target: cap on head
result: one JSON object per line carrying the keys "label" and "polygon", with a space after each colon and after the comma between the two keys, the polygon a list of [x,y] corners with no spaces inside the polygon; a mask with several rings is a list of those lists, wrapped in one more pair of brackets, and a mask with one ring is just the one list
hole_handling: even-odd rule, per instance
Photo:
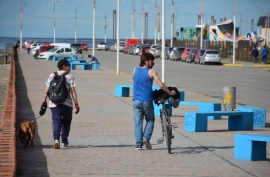
{"label": "cap on head", "polygon": [[68,65],[69,63],[70,62],[66,59],[61,59],[60,61],[59,59],[57,66],[59,69],[63,67],[64,65]]}

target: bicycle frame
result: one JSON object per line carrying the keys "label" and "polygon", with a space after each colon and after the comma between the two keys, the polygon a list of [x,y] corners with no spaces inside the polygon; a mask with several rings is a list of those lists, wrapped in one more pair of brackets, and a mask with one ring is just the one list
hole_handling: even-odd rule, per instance
{"label": "bicycle frame", "polygon": [[164,139],[164,137],[166,138],[166,142],[168,150],[168,153],[171,154],[171,139],[175,137],[172,134],[172,129],[171,120],[170,116],[169,111],[170,110],[166,109],[165,104],[164,102],[160,103],[162,104],[162,109],[160,110],[160,114],[162,130],[162,138],[158,139],[157,142],[159,144],[163,143]]}

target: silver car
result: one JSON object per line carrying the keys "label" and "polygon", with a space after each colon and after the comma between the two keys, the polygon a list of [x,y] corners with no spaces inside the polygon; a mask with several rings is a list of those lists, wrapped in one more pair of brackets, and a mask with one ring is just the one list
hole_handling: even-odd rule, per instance
{"label": "silver car", "polygon": [[206,49],[204,53],[201,57],[200,62],[200,64],[205,65],[207,63],[211,64],[213,63],[217,64],[221,64],[221,58],[219,52],[216,50],[210,49]]}

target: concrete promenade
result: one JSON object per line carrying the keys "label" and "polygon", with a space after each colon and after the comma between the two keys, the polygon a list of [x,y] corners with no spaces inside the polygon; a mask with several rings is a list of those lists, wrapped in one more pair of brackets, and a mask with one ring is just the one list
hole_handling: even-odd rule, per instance
{"label": "concrete promenade", "polygon": [[[262,128],[256,128],[252,131],[228,131],[228,118],[217,121],[210,120],[208,126],[209,132],[197,133],[188,133],[183,131],[183,120],[185,111],[196,111],[196,107],[183,106],[173,109],[172,121],[179,126],[173,130],[174,136],[172,147],[173,154],[168,154],[165,143],[158,145],[156,139],[161,138],[161,129],[159,117],[156,117],[155,128],[151,141],[153,149],[135,150],[135,139],[133,131],[132,96],[132,91],[130,97],[114,97],[114,90],[115,84],[132,84],[131,74],[123,73],[116,75],[115,71],[102,65],[100,71],[79,69],[71,71],[75,77],[79,103],[81,109],[79,114],[73,114],[73,120],[69,139],[70,145],[59,150],[53,149],[53,144],[50,108],[45,115],[35,120],[37,127],[34,148],[24,149],[17,138],[16,146],[17,162],[17,177],[68,177],[91,176],[105,177],[109,176],[128,177],[134,176],[141,177],[212,177],[270,177],[270,147],[268,142],[266,161],[246,161],[234,160],[234,135],[238,133],[270,134],[270,127]],[[45,88],[45,82],[49,74],[57,69],[57,63],[52,61],[36,60],[30,55],[21,52],[17,70],[16,86],[17,100],[17,128],[22,120],[31,120],[38,116],[39,111]],[[185,100],[195,99],[199,101],[218,101],[212,98],[182,88],[178,88],[185,91]],[[268,113],[266,122],[270,122]]]}

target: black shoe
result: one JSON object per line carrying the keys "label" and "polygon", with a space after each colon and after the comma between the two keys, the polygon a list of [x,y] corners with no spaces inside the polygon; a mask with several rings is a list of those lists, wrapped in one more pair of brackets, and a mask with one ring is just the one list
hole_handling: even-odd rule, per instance
{"label": "black shoe", "polygon": [[138,145],[134,148],[137,150],[141,150],[142,149],[142,145]]}
{"label": "black shoe", "polygon": [[145,145],[147,149],[152,149],[152,147],[149,141],[150,140],[144,140],[143,143]]}

